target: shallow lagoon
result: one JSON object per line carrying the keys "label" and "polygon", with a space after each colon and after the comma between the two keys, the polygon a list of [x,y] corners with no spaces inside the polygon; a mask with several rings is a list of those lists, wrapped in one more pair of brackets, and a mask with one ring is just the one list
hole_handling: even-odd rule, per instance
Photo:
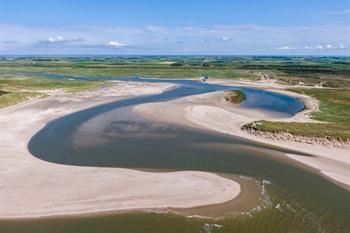
{"label": "shallow lagoon", "polygon": [[[268,208],[259,211],[214,220],[190,218],[171,214],[141,213],[132,213],[113,215],[18,221],[1,221],[0,232],[208,232],[350,232],[350,196],[348,192],[330,182],[312,171],[299,166],[287,159],[283,159],[283,149],[275,148],[234,137],[220,134],[209,131],[145,120],[132,114],[130,107],[135,104],[167,100],[184,96],[218,90],[239,89],[246,93],[248,99],[242,103],[242,107],[259,108],[274,112],[279,115],[292,115],[302,109],[303,105],[296,99],[273,93],[249,88],[235,88],[192,81],[171,80],[182,85],[177,88],[155,96],[138,97],[126,100],[122,100],[74,113],[51,122],[31,139],[28,148],[34,156],[50,162],[73,165],[90,166],[101,166],[164,170],[198,170],[242,175],[251,177],[263,183],[270,201]],[[97,133],[105,138],[102,144],[94,144],[87,147],[77,146],[77,142],[93,138],[95,131],[90,135],[78,133],[84,123],[103,114],[111,114],[110,120],[103,123],[102,131]],[[149,81],[156,82],[165,80],[147,80],[131,79],[135,81]]]}

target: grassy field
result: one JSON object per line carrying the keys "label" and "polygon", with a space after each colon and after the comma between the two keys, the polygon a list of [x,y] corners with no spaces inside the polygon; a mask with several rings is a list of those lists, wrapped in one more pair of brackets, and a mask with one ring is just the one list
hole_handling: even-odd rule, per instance
{"label": "grassy field", "polygon": [[320,101],[320,111],[312,114],[313,119],[325,122],[326,123],[305,123],[258,121],[244,126],[245,129],[251,129],[274,133],[287,132],[295,135],[318,138],[335,139],[341,141],[346,141],[350,140],[350,90],[346,89],[292,89],[296,92],[312,96]]}
{"label": "grassy field", "polygon": [[40,73],[40,72],[81,76],[96,76],[100,77],[105,76],[121,77],[130,76],[139,76],[165,78],[194,78],[204,76],[231,79],[248,79],[255,80],[263,78],[272,79],[276,79],[282,83],[309,85],[321,85],[327,87],[343,87],[350,88],[350,58],[346,57],[266,57],[202,56],[134,56],[127,56],[125,57],[93,57],[39,58],[21,57],[13,59],[0,59],[0,74],[24,72]]}
{"label": "grassy field", "polygon": [[82,81],[62,79],[52,78],[30,77],[22,75],[0,75],[0,90],[12,92],[21,90],[26,91],[38,91],[60,89],[69,92],[74,92],[92,89],[98,88],[103,82],[101,81]]}
{"label": "grassy field", "polygon": [[45,94],[33,92],[10,92],[0,96],[0,108],[8,106],[17,104],[35,97],[41,97],[45,96]]}
{"label": "grassy field", "polygon": [[4,107],[16,104],[35,97],[42,97],[46,96],[46,91],[59,90],[70,92],[77,92],[86,90],[90,90],[99,88],[103,83],[99,81],[75,81],[60,79],[54,79],[34,77],[28,77],[19,75],[15,76],[11,75],[0,75],[0,107]]}
{"label": "grassy field", "polygon": [[223,69],[217,68],[204,68],[196,67],[198,68],[188,67],[185,68],[181,67],[169,67],[166,65],[160,67],[154,66],[143,67],[145,66],[134,66],[106,67],[87,67],[83,68],[79,67],[70,67],[66,68],[60,67],[53,68],[49,67],[30,67],[0,68],[0,73],[27,72],[39,73],[41,72],[57,74],[63,74],[77,76],[107,77],[132,77],[139,76],[143,77],[166,78],[196,78],[205,76],[221,78],[242,79],[251,79],[255,80],[259,78],[252,73],[241,70],[236,70],[228,68]]}
{"label": "grassy field", "polygon": [[244,92],[237,90],[230,90],[232,91],[228,91],[225,97],[225,100],[235,104],[239,104],[240,103],[246,99],[246,96]]}

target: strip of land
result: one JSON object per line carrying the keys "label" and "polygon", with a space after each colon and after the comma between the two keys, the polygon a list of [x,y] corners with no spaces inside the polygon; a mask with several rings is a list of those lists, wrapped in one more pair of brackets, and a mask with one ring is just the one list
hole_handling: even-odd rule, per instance
{"label": "strip of land", "polygon": [[218,92],[187,97],[167,102],[144,104],[136,107],[135,111],[143,116],[158,120],[195,126],[213,130],[227,134],[231,134],[237,136],[262,143],[298,151],[310,154],[315,156],[309,157],[303,156],[296,154],[286,154],[286,157],[291,158],[317,171],[334,182],[350,190],[350,148],[348,144],[343,144],[338,146],[330,145],[312,144],[307,141],[303,141],[279,140],[261,135],[255,135],[241,129],[243,126],[249,123],[260,120],[292,122],[315,122],[309,115],[319,109],[319,103],[315,98],[286,90],[291,87],[271,82],[232,81],[214,80],[210,81],[216,83],[234,86],[244,86],[255,87],[277,92],[297,97],[304,102],[306,109],[292,117],[283,119],[274,115],[273,113],[254,109],[240,108],[239,105],[234,106],[233,104],[225,100],[226,93],[222,92]]}
{"label": "strip of land", "polygon": [[207,172],[188,171],[159,173],[137,171],[129,169],[69,166],[50,163],[38,159],[31,155],[27,149],[27,144],[31,137],[51,120],[64,115],[100,104],[120,99],[128,96],[160,93],[174,85],[170,84],[139,83],[129,82],[116,82],[112,85],[98,90],[75,93],[70,93],[59,91],[51,93],[49,98],[32,100],[13,106],[0,109],[1,113],[0,120],[1,127],[0,142],[1,151],[0,188],[0,218],[4,219],[15,218],[30,218],[54,216],[137,210],[176,208],[186,208],[223,203],[233,199],[240,194],[240,185],[235,181]]}

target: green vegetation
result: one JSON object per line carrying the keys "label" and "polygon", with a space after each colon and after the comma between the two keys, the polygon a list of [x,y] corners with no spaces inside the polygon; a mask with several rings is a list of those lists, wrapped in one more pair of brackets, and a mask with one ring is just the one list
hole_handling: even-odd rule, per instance
{"label": "green vegetation", "polygon": [[308,123],[286,122],[277,122],[265,121],[263,120],[246,125],[244,128],[252,128],[256,130],[268,132],[278,133],[285,132],[300,136],[320,138],[331,139],[335,139],[341,141],[345,141],[350,139],[350,126],[348,125],[335,124],[331,123],[330,124],[316,123]]}
{"label": "green vegetation", "polygon": [[225,97],[225,100],[232,103],[237,104],[241,103],[242,102],[246,99],[246,96],[244,92],[237,90],[230,90],[232,91],[228,91]]}
{"label": "green vegetation", "polygon": [[31,92],[16,92],[10,93],[12,92],[7,92],[6,94],[2,95],[0,95],[0,108],[16,104],[32,98],[40,96],[44,96],[45,95],[41,93]]}
{"label": "green vegetation", "polygon": [[16,76],[12,75],[4,75],[0,77],[0,90],[5,91],[13,92],[14,91],[39,91],[59,89],[69,92],[74,92],[81,91],[98,88],[102,82],[98,81],[81,81],[71,80],[52,78],[46,78],[34,77],[19,75]]}
{"label": "green vegetation", "polygon": [[97,81],[77,81],[60,79],[56,79],[33,77],[29,77],[18,75],[19,76],[6,75],[2,75],[0,78],[0,107],[4,107],[22,102],[30,98],[42,96],[46,96],[45,91],[56,90],[60,90],[68,92],[76,92],[95,89],[101,86],[103,82]]}
{"label": "green vegetation", "polygon": [[341,141],[345,141],[350,140],[350,90],[344,89],[337,90],[333,89],[294,89],[295,92],[306,94],[317,98],[320,102],[320,111],[312,114],[313,119],[326,122],[324,123],[306,123],[284,122],[278,122],[262,121],[254,122],[243,127],[243,128],[275,133],[286,132],[290,133],[294,135],[319,138],[334,139]]}
{"label": "green vegetation", "polygon": [[225,56],[136,56],[110,57],[102,57],[96,56],[92,57],[41,58],[21,57],[11,59],[3,58],[0,62],[0,74],[17,73],[32,73],[36,74],[45,73],[62,74],[78,76],[114,77],[137,76],[164,78],[192,78],[204,76],[232,79],[249,79],[253,80],[264,79],[276,79],[282,83],[307,85],[311,86],[316,85],[320,85],[326,87],[335,87],[350,88],[350,57],[272,57],[266,56],[262,57],[258,56],[245,57]]}
{"label": "green vegetation", "polygon": [[350,125],[350,89],[294,89],[293,91],[315,97],[317,99],[320,101],[320,111],[313,113],[312,118],[316,120],[343,125],[343,126]]}
{"label": "green vegetation", "polygon": [[10,93],[5,91],[0,90],[0,96],[3,95]]}

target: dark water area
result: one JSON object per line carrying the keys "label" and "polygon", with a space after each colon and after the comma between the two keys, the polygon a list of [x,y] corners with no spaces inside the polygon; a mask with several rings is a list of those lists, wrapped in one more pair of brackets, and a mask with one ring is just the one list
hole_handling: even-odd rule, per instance
{"label": "dark water area", "polygon": [[[113,215],[57,218],[37,220],[13,221],[0,221],[0,232],[114,232],[253,232],[350,232],[350,193],[320,176],[316,172],[298,166],[284,158],[283,153],[292,151],[253,142],[236,137],[221,134],[206,130],[147,120],[132,113],[131,108],[137,104],[170,100],[180,97],[220,90],[242,90],[248,98],[240,105],[246,108],[257,108],[273,112],[282,116],[290,116],[303,109],[303,104],[297,99],[274,93],[251,88],[230,87],[186,80],[155,80],[134,78],[125,80],[152,82],[170,82],[180,84],[177,88],[158,95],[143,96],[112,102],[74,113],[54,120],[33,136],[28,145],[28,149],[35,157],[50,162],[69,165],[172,170],[195,170],[242,175],[251,177],[263,183],[271,203],[268,208],[251,214],[219,219],[199,219],[171,214],[141,213],[132,213]],[[90,125],[98,121],[99,116],[109,116],[98,132],[80,133]],[[100,134],[105,140],[101,143],[85,143]]]}

